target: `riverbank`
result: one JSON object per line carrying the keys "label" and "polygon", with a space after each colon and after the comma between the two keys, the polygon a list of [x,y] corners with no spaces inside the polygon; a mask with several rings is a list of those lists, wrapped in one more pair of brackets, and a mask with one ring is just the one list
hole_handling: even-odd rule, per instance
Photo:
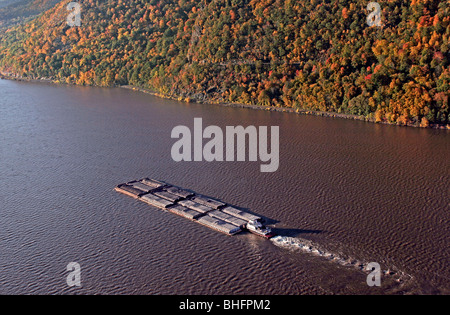
{"label": "riverbank", "polygon": [[15,74],[11,73],[8,73],[0,72],[0,79],[6,80],[10,80],[22,82],[39,82],[52,83],[57,84],[52,79],[43,77],[38,79],[34,79],[24,78]]}
{"label": "riverbank", "polygon": [[[279,112],[293,113],[298,114],[313,115],[325,117],[330,117],[348,119],[366,121],[372,121],[362,116],[343,114],[335,113],[331,112],[311,111],[290,108],[284,107],[277,107],[256,105],[237,103],[233,103],[213,102],[207,101],[195,100],[194,103],[217,105],[226,107],[243,108],[247,108],[251,109],[268,111]],[[148,94],[162,98],[174,100],[184,102],[190,103],[191,101],[180,97],[161,94],[153,91],[149,89],[132,86],[128,85],[124,85],[119,87]]]}
{"label": "riverbank", "polygon": [[[363,116],[330,112],[306,110],[283,107],[279,107],[255,105],[238,103],[232,103],[214,102],[208,99],[204,100],[196,98],[195,101],[174,95],[169,95],[156,92],[150,89],[128,85],[123,85],[118,87],[144,93],[161,98],[174,100],[188,103],[193,102],[203,104],[219,105],[219,106],[239,108],[245,108],[268,111],[290,113],[302,115],[310,115],[324,117],[345,119],[362,121],[387,125],[395,125],[400,126],[422,128],[437,129],[450,130],[450,125],[431,124],[425,127],[417,124],[412,124],[404,125],[396,124],[385,121],[377,122],[374,118],[370,118]],[[49,78],[30,79],[22,77],[12,73],[8,73],[0,72],[0,79],[9,80],[29,82],[42,82],[56,84],[67,84],[65,83],[56,82]]]}
{"label": "riverbank", "polygon": [[[450,130],[450,125],[429,124],[429,126],[425,127],[418,125],[411,124],[407,125],[394,124],[387,121],[378,122],[373,118],[369,118],[362,116],[331,112],[317,111],[305,110],[283,107],[277,107],[256,105],[237,103],[229,103],[195,100],[195,103],[216,105],[228,107],[241,108],[246,108],[258,110],[262,110],[276,112],[282,112],[303,115],[311,115],[323,117],[336,118],[355,120],[387,125],[391,125],[420,128],[437,129]],[[149,94],[157,97],[179,101],[186,102],[192,102],[187,100],[180,97],[163,94],[144,88],[127,85],[124,85],[119,87],[122,88]]]}

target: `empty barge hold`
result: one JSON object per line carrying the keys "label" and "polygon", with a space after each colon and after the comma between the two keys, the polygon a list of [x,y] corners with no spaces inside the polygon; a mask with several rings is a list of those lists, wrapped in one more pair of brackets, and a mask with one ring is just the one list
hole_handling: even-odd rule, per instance
{"label": "empty barge hold", "polygon": [[125,194],[155,207],[163,209],[228,235],[234,235],[244,230],[248,230],[257,235],[267,238],[274,236],[268,227],[262,226],[263,218],[233,207],[221,201],[197,194],[188,190],[183,189],[158,180],[143,178],[145,179],[128,182],[117,186],[115,190],[121,193]]}

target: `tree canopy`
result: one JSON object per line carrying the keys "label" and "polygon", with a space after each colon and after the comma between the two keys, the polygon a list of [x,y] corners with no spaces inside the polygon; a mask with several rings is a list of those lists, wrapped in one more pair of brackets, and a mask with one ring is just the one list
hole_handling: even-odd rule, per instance
{"label": "tree canopy", "polygon": [[40,16],[27,23],[3,29],[0,38],[0,69],[29,78],[50,78],[58,82],[99,86],[132,85],[148,88],[164,94],[185,98],[200,98],[215,102],[232,102],[258,105],[277,106],[360,115],[377,120],[404,125],[450,124],[448,109],[450,89],[450,6],[447,1],[431,0],[378,0],[382,10],[381,27],[369,26],[367,22],[367,1],[271,0],[80,0],[82,26],[70,28],[66,22],[68,0],[64,0]]}

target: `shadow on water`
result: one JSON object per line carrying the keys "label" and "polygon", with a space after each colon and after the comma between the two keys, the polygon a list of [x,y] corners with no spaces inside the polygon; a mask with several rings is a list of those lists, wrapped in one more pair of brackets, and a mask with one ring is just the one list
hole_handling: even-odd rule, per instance
{"label": "shadow on water", "polygon": [[284,228],[272,228],[273,232],[275,232],[277,236],[278,235],[290,237],[294,237],[305,234],[320,234],[326,232],[322,230],[312,230],[304,229]]}

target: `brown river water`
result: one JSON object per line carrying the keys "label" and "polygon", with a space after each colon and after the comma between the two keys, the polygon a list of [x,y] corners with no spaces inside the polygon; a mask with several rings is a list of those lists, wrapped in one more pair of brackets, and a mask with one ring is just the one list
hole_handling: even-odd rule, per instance
{"label": "brown river water", "polygon": [[[450,186],[450,131],[430,130],[381,125],[356,121],[206,105],[179,103],[120,88],[109,89],[0,81],[0,294],[351,294],[449,294]],[[247,233],[230,237],[115,192],[113,188],[118,184],[143,177],[152,177],[214,197],[272,219],[274,230],[280,235],[269,241]],[[204,126],[280,126],[280,166],[276,173],[260,173],[260,162],[174,162],[171,157],[171,130],[178,125],[193,127],[194,118],[202,118]],[[371,262],[378,262],[384,270],[381,287],[369,287],[366,282],[368,274],[364,267]],[[82,288],[68,286],[66,265],[77,261],[81,267]]]}

